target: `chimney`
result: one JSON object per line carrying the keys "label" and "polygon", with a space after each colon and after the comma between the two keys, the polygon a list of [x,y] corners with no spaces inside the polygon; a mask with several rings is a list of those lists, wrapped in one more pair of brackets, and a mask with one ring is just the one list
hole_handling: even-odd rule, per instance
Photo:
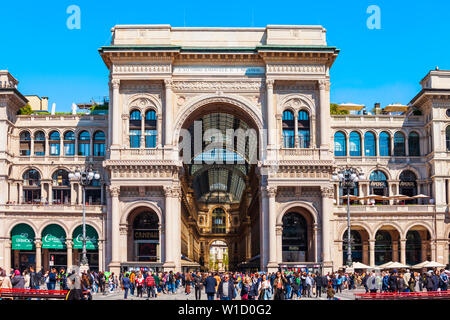
{"label": "chimney", "polygon": [[41,107],[41,111],[48,111],[48,97],[42,97]]}
{"label": "chimney", "polygon": [[375,103],[374,110],[374,114],[381,114],[381,104],[379,103]]}

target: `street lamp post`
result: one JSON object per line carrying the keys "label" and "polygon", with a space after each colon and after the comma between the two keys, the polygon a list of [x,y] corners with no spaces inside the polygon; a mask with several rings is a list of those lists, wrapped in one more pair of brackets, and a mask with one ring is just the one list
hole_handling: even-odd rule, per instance
{"label": "street lamp post", "polygon": [[350,267],[352,264],[351,241],[351,220],[350,213],[350,189],[355,187],[355,184],[360,180],[364,179],[364,175],[362,173],[358,174],[357,170],[353,168],[346,168],[342,169],[336,173],[334,173],[332,177],[334,181],[339,181],[340,185],[343,189],[346,188],[347,192],[347,265]]}
{"label": "street lamp post", "polygon": [[90,185],[92,181],[100,179],[100,174],[93,171],[91,166],[82,171],[77,168],[74,172],[69,173],[69,179],[74,179],[78,181],[82,187],[82,206],[83,210],[82,231],[83,235],[82,244],[83,242],[82,251],[82,257],[80,261],[80,272],[89,271],[89,265],[87,257],[86,244],[86,224],[85,201],[85,190],[86,186]]}

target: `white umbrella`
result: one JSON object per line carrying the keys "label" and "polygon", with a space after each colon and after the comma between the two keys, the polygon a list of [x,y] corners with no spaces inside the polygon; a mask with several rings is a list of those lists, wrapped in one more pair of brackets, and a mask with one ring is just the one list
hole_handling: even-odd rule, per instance
{"label": "white umbrella", "polygon": [[391,261],[389,262],[388,262],[384,264],[378,266],[378,268],[382,269],[385,268],[389,268],[389,264],[390,265],[395,262]]}
{"label": "white umbrella", "polygon": [[427,263],[431,262],[427,260],[427,261],[422,262],[418,264],[412,266],[413,269],[420,269],[425,267]]}
{"label": "white umbrella", "polygon": [[424,267],[429,268],[441,268],[445,267],[445,265],[434,261],[429,261],[431,262],[426,263]]}
{"label": "white umbrella", "polygon": [[410,268],[410,266],[405,264],[403,264],[399,262],[393,262],[387,267],[390,269],[408,268]]}
{"label": "white umbrella", "polygon": [[355,262],[352,264],[352,268],[355,269],[370,269],[371,267],[360,262]]}
{"label": "white umbrella", "polygon": [[423,194],[419,194],[412,197],[413,198],[417,198],[415,199],[424,198],[429,198],[431,197]]}

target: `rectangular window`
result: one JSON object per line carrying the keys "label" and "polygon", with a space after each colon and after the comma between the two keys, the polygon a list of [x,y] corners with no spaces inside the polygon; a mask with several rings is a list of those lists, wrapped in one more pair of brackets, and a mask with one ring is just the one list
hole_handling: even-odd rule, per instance
{"label": "rectangular window", "polygon": [[156,141],[157,131],[155,130],[145,130],[145,147],[148,148],[155,148],[156,146]]}
{"label": "rectangular window", "polygon": [[50,146],[50,155],[54,155],[58,156],[60,153],[60,144],[58,143],[51,143]]}
{"label": "rectangular window", "polygon": [[294,148],[295,146],[295,135],[294,130],[283,130],[283,146],[286,148]]}
{"label": "rectangular window", "polygon": [[133,148],[138,148],[140,147],[141,137],[141,130],[132,129],[131,131],[130,129],[130,147]]}
{"label": "rectangular window", "polygon": [[89,156],[90,154],[90,143],[79,143],[79,147],[78,145],[79,150],[78,155],[81,156]]}
{"label": "rectangular window", "polygon": [[73,156],[75,153],[75,147],[74,143],[65,143],[64,146],[64,155],[69,156]]}
{"label": "rectangular window", "polygon": [[95,143],[94,146],[94,156],[104,156],[105,154],[105,144],[103,143]]}

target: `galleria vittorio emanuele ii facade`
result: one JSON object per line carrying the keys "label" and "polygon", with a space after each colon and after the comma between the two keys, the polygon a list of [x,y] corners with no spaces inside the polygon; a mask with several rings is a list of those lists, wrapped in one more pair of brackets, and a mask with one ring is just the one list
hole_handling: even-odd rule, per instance
{"label": "galleria vittorio emanuele ii facade", "polygon": [[112,28],[112,43],[98,50],[109,72],[109,109],[102,113],[57,114],[37,111],[26,115],[17,114],[32,99],[20,93],[17,80],[7,71],[0,72],[0,268],[24,268],[31,264],[48,270],[49,266],[73,268],[81,259],[82,186],[68,174],[90,167],[101,175],[86,188],[87,253],[91,269],[116,271],[139,267],[178,271],[195,269],[264,270],[273,271],[279,268],[300,268],[336,270],[346,264],[347,188],[332,177],[342,169],[353,168],[360,178],[350,190],[352,259],[374,267],[392,260],[411,265],[427,260],[449,264],[450,146],[450,72],[437,69],[429,72],[421,82],[422,90],[405,106],[395,104],[366,113],[356,104],[339,105],[351,112],[330,112],[330,70],[340,51],[326,44],[326,29],[320,26],[268,26],[264,28],[177,28],[166,25],[119,25]]}

